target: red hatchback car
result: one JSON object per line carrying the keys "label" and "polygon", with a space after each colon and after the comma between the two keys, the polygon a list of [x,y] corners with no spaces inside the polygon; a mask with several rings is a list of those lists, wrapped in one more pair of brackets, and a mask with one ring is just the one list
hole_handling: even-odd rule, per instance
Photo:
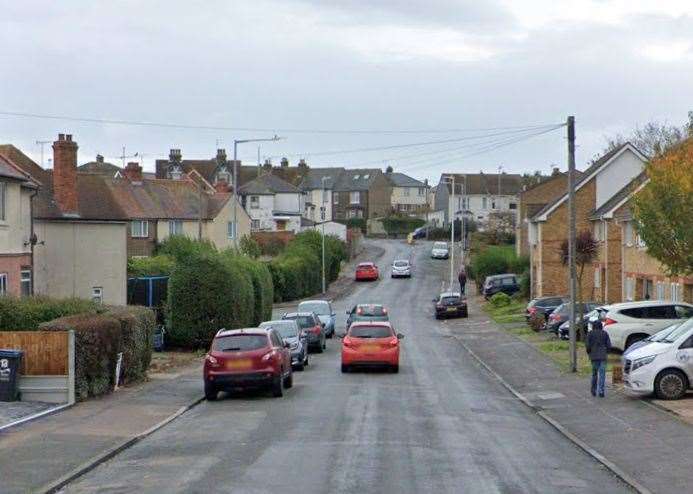
{"label": "red hatchback car", "polygon": [[385,366],[395,373],[399,371],[400,340],[405,336],[396,333],[389,322],[364,322],[353,322],[343,337],[342,348],[342,361],[341,368],[342,372],[348,372],[353,366]]}
{"label": "red hatchback car", "polygon": [[211,348],[205,358],[203,372],[205,397],[209,400],[216,400],[219,390],[229,391],[240,388],[268,388],[276,398],[282,396],[284,387],[289,388],[293,385],[291,358],[289,345],[283,341],[277,330],[250,328],[244,329],[219,331],[212,342]]}
{"label": "red hatchback car", "polygon": [[377,266],[372,262],[364,262],[358,264],[356,269],[355,278],[356,281],[373,280],[377,280],[379,277],[379,271]]}

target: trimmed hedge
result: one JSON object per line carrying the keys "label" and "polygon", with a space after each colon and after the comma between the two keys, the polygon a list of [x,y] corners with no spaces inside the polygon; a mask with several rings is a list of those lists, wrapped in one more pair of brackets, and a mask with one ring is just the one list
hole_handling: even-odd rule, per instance
{"label": "trimmed hedge", "polygon": [[424,225],[425,221],[423,219],[417,218],[398,216],[390,216],[381,219],[383,226],[388,235],[407,234]]}
{"label": "trimmed hedge", "polygon": [[109,309],[103,314],[90,313],[80,314],[61,318],[42,324],[38,329],[53,331],[75,330],[75,380],[76,396],[78,400],[110,393],[115,385],[115,373],[118,353],[123,352],[123,358],[120,383],[125,384],[140,381],[144,378],[151,359],[153,333],[155,326],[154,314],[149,309],[138,307],[118,307]]}
{"label": "trimmed hedge", "polygon": [[138,258],[128,258],[127,271],[129,277],[162,276],[169,276],[173,269],[175,264],[175,258],[169,255],[162,254],[157,256]]}
{"label": "trimmed hedge", "polygon": [[235,255],[232,251],[224,252],[224,258],[233,265],[248,274],[252,287],[253,293],[252,314],[250,326],[256,326],[260,323],[271,319],[272,311],[272,305],[274,297],[274,289],[271,275],[267,265],[243,255]]}
{"label": "trimmed hedge", "polygon": [[194,255],[209,254],[217,252],[215,245],[210,240],[196,240],[183,235],[172,235],[159,244],[157,248],[157,255],[168,255],[175,259],[176,262],[184,262],[190,257]]}
{"label": "trimmed hedge", "polygon": [[525,272],[529,267],[529,258],[526,256],[518,257],[515,253],[514,246],[486,246],[472,256],[470,265],[467,274],[474,279],[478,288],[480,289],[486,277],[497,274],[512,273],[520,274]]}
{"label": "trimmed hedge", "polygon": [[20,298],[8,296],[0,297],[0,330],[9,331],[29,331],[38,329],[40,324],[49,321],[74,314],[103,312],[105,308],[91,301],[77,298],[55,299],[41,296],[25,297]]}

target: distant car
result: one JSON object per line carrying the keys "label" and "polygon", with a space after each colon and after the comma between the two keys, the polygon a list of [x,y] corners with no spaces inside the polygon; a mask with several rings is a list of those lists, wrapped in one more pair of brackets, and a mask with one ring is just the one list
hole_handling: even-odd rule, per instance
{"label": "distant car", "polygon": [[467,299],[458,292],[445,292],[440,294],[438,298],[433,299],[436,320],[444,317],[468,317]]}
{"label": "distant car", "polygon": [[332,338],[335,332],[336,322],[336,314],[333,309],[330,302],[326,300],[309,300],[299,303],[297,310],[299,312],[314,312],[324,325],[325,333],[327,338]]}
{"label": "distant car", "polygon": [[355,276],[355,281],[373,281],[379,279],[379,271],[377,266],[372,262],[363,262],[358,264],[356,269]]}
{"label": "distant car", "polygon": [[391,278],[405,277],[410,278],[412,274],[411,269],[411,263],[407,260],[395,260],[392,265],[391,272]]}
{"label": "distant car", "polygon": [[311,312],[293,312],[293,313],[285,313],[281,320],[295,320],[300,328],[307,335],[308,346],[309,350],[313,350],[321,354],[326,347],[326,338],[323,324],[315,313]]}
{"label": "distant car", "polygon": [[259,327],[263,329],[273,329],[277,330],[284,341],[290,344],[291,361],[292,366],[295,370],[302,371],[309,363],[307,335],[299,327],[295,320],[275,320],[261,323]]}
{"label": "distant car", "polygon": [[207,400],[215,400],[221,390],[230,391],[240,388],[269,388],[275,397],[282,397],[284,388],[292,388],[293,380],[289,343],[283,341],[278,331],[273,329],[249,328],[248,329],[222,330],[217,333],[205,358],[203,367],[204,391]]}
{"label": "distant car", "polygon": [[610,305],[603,319],[604,329],[608,333],[613,348],[622,351],[627,349],[634,343],[644,339],[671,324],[693,317],[693,305],[681,302],[655,301],[654,300],[614,304]]}
{"label": "distant car", "polygon": [[353,322],[369,321],[382,322],[389,321],[389,316],[387,308],[380,304],[358,304],[353,306],[351,310],[346,311],[347,316],[346,328],[348,329]]}
{"label": "distant car", "polygon": [[412,234],[412,237],[415,239],[425,238],[426,236],[426,231],[427,227],[423,226],[425,227],[422,227],[416,228]]}
{"label": "distant car", "polygon": [[436,241],[438,242],[434,242],[431,252],[431,258],[436,259],[449,259],[449,251],[448,244],[445,242]]}
{"label": "distant car", "polygon": [[549,318],[547,317],[560,305],[568,301],[568,297],[552,296],[541,297],[531,300],[526,307],[525,318],[528,322],[532,316],[539,315],[543,316],[545,320]]}
{"label": "distant car", "polygon": [[[565,302],[555,309],[548,317],[546,325],[546,329],[551,332],[558,335],[559,328],[564,322],[568,321],[570,314],[571,302]],[[577,306],[576,313],[578,317],[576,320],[580,321],[580,314],[586,314],[594,310],[601,305],[596,302],[591,301],[589,302],[584,302],[580,305]]]}
{"label": "distant car", "polygon": [[354,322],[343,337],[341,360],[341,371],[346,373],[356,366],[384,366],[396,374],[399,370],[399,357],[400,349],[399,341],[404,336],[396,333],[389,322]]}
{"label": "distant car", "polygon": [[483,291],[484,298],[488,300],[491,297],[497,293],[505,293],[508,295],[512,295],[520,290],[517,275],[513,274],[498,274],[500,275],[487,276],[484,282]]}
{"label": "distant car", "polygon": [[[604,307],[599,307],[583,315],[582,320],[577,319],[576,331],[583,331],[583,334],[591,331],[593,322],[601,319],[601,315],[605,309]],[[559,326],[557,335],[561,338],[559,339],[568,340],[570,336],[569,331],[569,317],[566,317],[566,320]]]}

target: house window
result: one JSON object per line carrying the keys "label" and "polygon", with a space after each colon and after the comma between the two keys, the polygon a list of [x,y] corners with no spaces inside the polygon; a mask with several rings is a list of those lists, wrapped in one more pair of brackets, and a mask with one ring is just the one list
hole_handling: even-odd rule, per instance
{"label": "house window", "polygon": [[229,239],[234,239],[236,236],[236,226],[235,222],[231,221],[229,221],[227,225],[227,235]]}
{"label": "house window", "polygon": [[628,278],[626,281],[626,300],[631,301],[632,301],[634,297],[635,287],[635,280],[632,278]]}
{"label": "house window", "polygon": [[604,239],[604,234],[603,223],[598,221],[599,222],[594,223],[594,236],[597,241],[603,241]]}
{"label": "house window", "polygon": [[656,292],[658,301],[659,300],[665,300],[665,287],[664,283],[658,282],[656,286]]}
{"label": "house window", "polygon": [[360,192],[358,191],[352,191],[354,192],[350,192],[350,204],[360,204]]}
{"label": "house window", "polygon": [[254,219],[255,220],[251,220],[251,228],[256,231],[260,229],[260,220]]}
{"label": "house window", "polygon": [[259,209],[259,196],[250,196],[250,208],[253,209]]}
{"label": "house window", "polygon": [[410,189],[405,187],[403,190],[403,196],[407,197],[410,196]]}
{"label": "house window", "polygon": [[140,220],[135,220],[131,222],[131,236],[134,238],[148,238],[148,221]]}
{"label": "house window", "polygon": [[327,189],[323,189],[322,192],[322,203],[324,204],[328,202],[328,193]]}
{"label": "house window", "polygon": [[92,301],[100,304],[103,303],[103,288],[101,287],[93,287],[92,292]]}
{"label": "house window", "polygon": [[182,220],[170,220],[169,223],[169,235],[182,235],[183,233],[183,224]]}
{"label": "house window", "polygon": [[624,243],[628,246],[632,246],[633,244],[633,229],[632,224],[631,222],[627,222],[626,224],[625,222],[624,233]]}
{"label": "house window", "polygon": [[681,298],[680,289],[680,284],[678,283],[671,283],[671,300],[674,302],[679,302]]}
{"label": "house window", "polygon": [[30,268],[23,268],[20,273],[20,282],[21,296],[30,296],[32,291],[32,272]]}
{"label": "house window", "polygon": [[1,273],[0,276],[0,296],[3,296],[7,294],[7,276],[9,276],[5,273]]}
{"label": "house window", "polygon": [[339,203],[339,194],[337,193],[333,193],[333,204],[335,204],[335,205]]}
{"label": "house window", "polygon": [[601,288],[601,269],[597,266],[594,271],[594,287],[597,288]]}
{"label": "house window", "polygon": [[517,207],[516,203],[509,203],[509,209],[512,210],[516,210],[517,208]]}
{"label": "house window", "polygon": [[484,197],[482,199],[482,209],[487,209],[487,199],[488,198]]}
{"label": "house window", "polygon": [[0,182],[0,220],[6,220],[6,190],[7,184],[4,182]]}
{"label": "house window", "polygon": [[418,195],[420,196],[424,196],[425,194],[425,188],[421,187],[419,187],[418,190]]}
{"label": "house window", "polygon": [[636,246],[639,248],[645,248],[646,246],[645,242],[639,234],[637,234],[636,237]]}

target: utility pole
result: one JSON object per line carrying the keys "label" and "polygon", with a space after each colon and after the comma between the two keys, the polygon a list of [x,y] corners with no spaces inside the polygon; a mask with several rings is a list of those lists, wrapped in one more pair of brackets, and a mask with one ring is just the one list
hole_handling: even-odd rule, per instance
{"label": "utility pole", "polygon": [[568,196],[569,202],[569,240],[568,244],[569,258],[570,300],[571,300],[569,316],[570,358],[571,372],[577,372],[576,324],[575,318],[576,312],[576,280],[577,276],[576,271],[576,219],[575,196],[575,125],[574,116],[569,116],[567,120],[568,154],[568,162],[569,184]]}
{"label": "utility pole", "polygon": [[425,197],[426,203],[425,207],[426,215],[426,240],[428,240],[429,234],[429,213],[430,211],[428,193],[429,195],[429,188],[428,179],[424,179],[425,191]]}
{"label": "utility pole", "polygon": [[455,222],[455,208],[455,176],[453,173],[451,182],[452,188],[452,207],[453,205],[451,228],[451,238],[450,261],[450,291],[452,291],[454,275],[454,244]]}
{"label": "utility pole", "polygon": [[330,179],[332,177],[328,176],[326,177],[322,177],[321,181],[322,185],[321,207],[322,233],[322,293],[325,294],[326,292],[325,252],[325,232],[326,210],[326,194],[325,181]]}
{"label": "utility pole", "polygon": [[47,144],[51,143],[51,141],[43,140],[36,140],[36,144],[40,146],[41,166],[41,168],[44,168],[44,145]]}

